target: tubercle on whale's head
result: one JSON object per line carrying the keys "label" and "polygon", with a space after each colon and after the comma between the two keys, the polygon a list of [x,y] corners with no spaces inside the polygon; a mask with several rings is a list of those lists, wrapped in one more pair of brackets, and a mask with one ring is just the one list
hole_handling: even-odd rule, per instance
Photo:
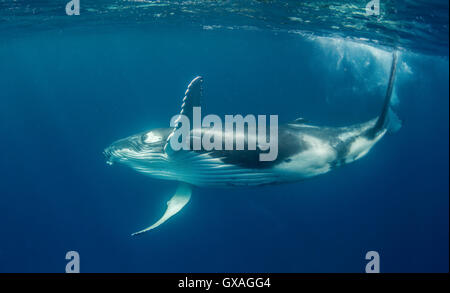
{"label": "tubercle on whale's head", "polygon": [[164,146],[171,129],[169,128],[160,128],[137,134],[118,140],[113,143],[103,151],[103,155],[105,156],[107,165],[111,165],[116,162],[121,163],[135,162],[135,163],[139,162],[149,164],[164,155]]}
{"label": "tubercle on whale's head", "polygon": [[113,165],[114,161],[114,157],[113,153],[114,151],[112,147],[108,147],[103,151],[103,155],[104,155],[106,159],[106,163],[109,165]]}

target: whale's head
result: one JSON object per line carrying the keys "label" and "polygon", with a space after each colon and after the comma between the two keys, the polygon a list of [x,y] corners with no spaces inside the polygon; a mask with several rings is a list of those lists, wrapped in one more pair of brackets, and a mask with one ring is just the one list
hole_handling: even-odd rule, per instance
{"label": "whale's head", "polygon": [[160,168],[161,163],[165,160],[164,148],[167,138],[171,132],[171,128],[160,128],[133,135],[123,139],[116,141],[106,148],[103,153],[105,156],[108,164],[111,165],[114,163],[122,163],[143,172],[149,172],[153,169]]}

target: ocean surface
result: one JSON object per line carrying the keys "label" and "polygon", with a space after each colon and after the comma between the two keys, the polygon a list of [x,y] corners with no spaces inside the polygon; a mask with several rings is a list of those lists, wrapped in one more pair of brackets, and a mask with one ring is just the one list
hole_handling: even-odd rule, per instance
{"label": "ocean surface", "polygon": [[[66,16],[65,7],[68,1],[0,1],[0,272],[65,272],[67,251],[79,252],[81,272],[365,272],[367,251],[379,252],[381,272],[449,272],[449,94],[448,1],[380,1],[380,15],[365,16],[366,1],[108,1],[81,0],[80,15]],[[172,116],[178,113],[186,87],[197,74],[204,77],[204,110],[216,114],[277,114],[281,124],[302,117],[319,125],[342,126],[366,121],[380,114],[394,49],[400,53],[393,98],[394,110],[402,121],[402,129],[384,137],[363,159],[323,175],[297,183],[250,188],[223,189],[195,188],[189,205],[157,229],[134,238],[129,235],[149,225],[160,217],[176,188],[176,182],[156,180],[119,165],[108,166],[101,151],[115,140],[157,127],[167,127]]]}

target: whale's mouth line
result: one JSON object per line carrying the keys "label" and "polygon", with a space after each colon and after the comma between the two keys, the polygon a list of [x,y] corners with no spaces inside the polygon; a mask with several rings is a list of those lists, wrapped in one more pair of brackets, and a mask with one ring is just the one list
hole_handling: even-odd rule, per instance
{"label": "whale's mouth line", "polygon": [[108,165],[112,165],[117,162],[119,163],[123,163],[128,161],[139,160],[143,159],[147,154],[147,159],[152,159],[156,158],[152,152],[148,152],[143,151],[142,147],[134,144],[123,148],[118,148],[114,146],[110,146],[103,150],[103,154],[105,158]]}

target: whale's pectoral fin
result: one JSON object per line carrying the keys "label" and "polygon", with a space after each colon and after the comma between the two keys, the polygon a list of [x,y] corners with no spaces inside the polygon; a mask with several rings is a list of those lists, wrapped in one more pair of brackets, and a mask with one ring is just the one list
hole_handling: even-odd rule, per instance
{"label": "whale's pectoral fin", "polygon": [[150,226],[140,231],[133,233],[132,236],[138,235],[148,231],[154,229],[162,224],[166,221],[171,217],[177,213],[189,202],[192,192],[192,188],[189,184],[185,183],[180,183],[177,189],[175,194],[167,203],[167,208],[164,214],[157,222]]}
{"label": "whale's pectoral fin", "polygon": [[170,150],[169,143],[170,145],[170,140],[174,134],[176,130],[181,127],[182,123],[179,123],[182,115],[186,116],[191,123],[193,120],[193,115],[194,107],[201,107],[203,91],[202,85],[203,83],[203,78],[200,76],[198,76],[192,80],[188,86],[182,101],[181,109],[180,113],[174,123],[175,125],[172,131],[169,135],[165,144],[164,149],[166,151]]}
{"label": "whale's pectoral fin", "polygon": [[197,76],[190,82],[185,92],[182,102],[180,114],[182,114],[188,117],[190,121],[193,121],[193,107],[201,107],[202,102],[203,90],[202,84],[203,84],[203,76]]}

